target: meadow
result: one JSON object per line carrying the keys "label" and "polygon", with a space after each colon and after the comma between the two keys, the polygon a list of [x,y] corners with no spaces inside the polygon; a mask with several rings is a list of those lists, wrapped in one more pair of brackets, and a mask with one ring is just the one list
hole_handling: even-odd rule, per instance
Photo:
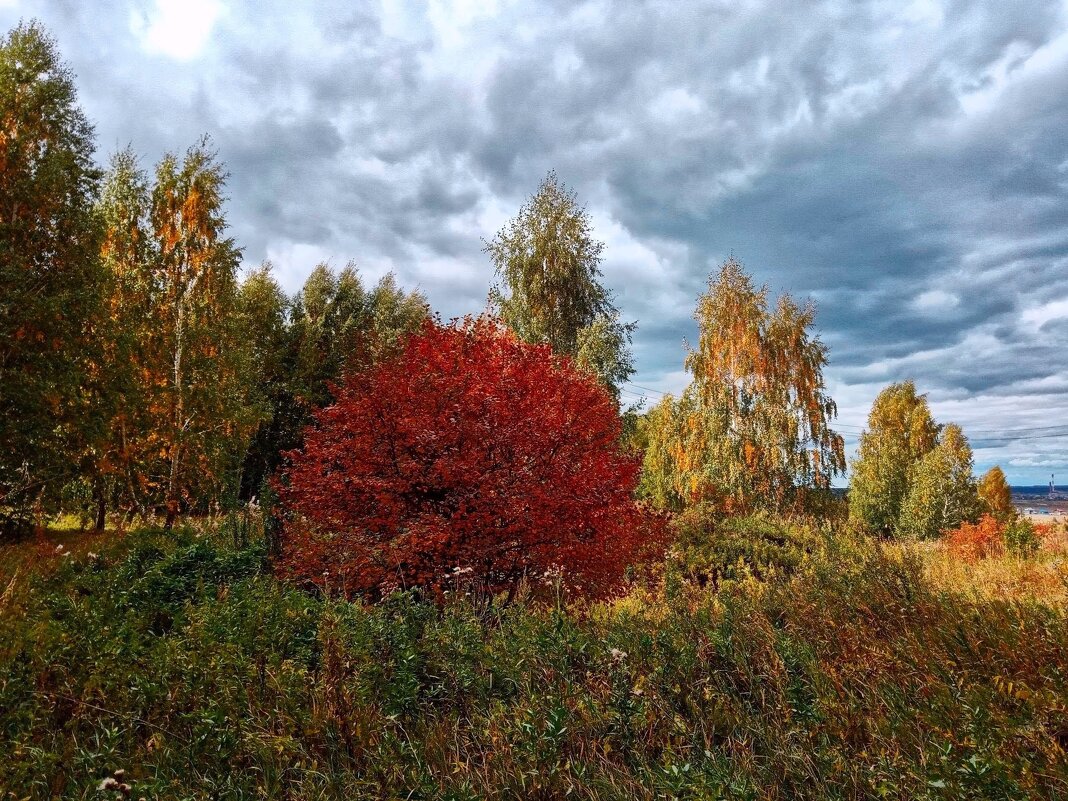
{"label": "meadow", "polygon": [[399,591],[374,606],[306,592],[274,578],[258,520],[232,516],[167,532],[148,527],[125,534],[51,533],[42,539],[0,546],[0,783],[4,798],[345,799],[411,798],[780,799],[790,798],[1004,799],[1068,797],[1068,534],[1053,531],[1034,555],[964,562],[942,543],[888,544],[832,531],[830,524],[787,524],[765,517],[727,520],[711,538],[680,536],[662,570],[635,580],[627,594],[608,602],[567,603],[565,593],[529,588],[510,604],[459,590],[441,604]]}

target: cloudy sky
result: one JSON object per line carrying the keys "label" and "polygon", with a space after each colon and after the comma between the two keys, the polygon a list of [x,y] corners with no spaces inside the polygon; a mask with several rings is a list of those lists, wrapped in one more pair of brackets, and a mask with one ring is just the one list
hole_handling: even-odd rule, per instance
{"label": "cloudy sky", "polygon": [[295,291],[316,263],[356,261],[371,280],[392,269],[403,285],[420,288],[445,317],[482,310],[493,272],[481,248],[551,168],[580,195],[606,245],[603,273],[626,317],[638,320],[633,396],[678,391],[685,383],[683,341],[695,335],[691,312],[710,271],[732,252],[761,283],[819,302],[818,326],[832,353],[828,376],[851,450],[875,393],[888,382],[911,377],[929,394],[939,420],[961,422],[976,448],[977,469],[1001,462],[1013,483],[1043,483],[1054,470],[1068,478],[1068,262],[1068,1],[948,2],[894,0],[657,2],[480,2],[469,0],[294,3],[280,0],[0,0],[0,25],[36,16],[50,28],[78,77],[82,103],[97,126],[100,158],[129,143],[151,163],[209,132],[231,172],[229,218],[249,266],[270,258],[284,287]]}

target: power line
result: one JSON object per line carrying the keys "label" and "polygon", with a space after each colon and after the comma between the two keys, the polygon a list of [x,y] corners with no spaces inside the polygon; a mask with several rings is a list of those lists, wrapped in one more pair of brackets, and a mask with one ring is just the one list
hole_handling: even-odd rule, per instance
{"label": "power line", "polygon": [[633,383],[629,381],[625,383],[632,387],[646,391],[656,395],[663,396],[669,394],[657,390],[639,385]]}
{"label": "power line", "polygon": [[[1003,442],[1036,439],[1050,439],[1068,437],[1068,424],[1045,426],[1024,426],[1019,428],[979,429],[965,429],[965,434],[977,441],[994,442]],[[636,392],[632,389],[621,388],[621,392],[640,399],[647,399],[646,392],[663,398],[667,393],[628,381],[624,385],[644,392]],[[832,428],[842,430],[848,434],[858,435],[867,432],[867,426],[843,423],[832,423]]]}
{"label": "power line", "polygon": [[981,436],[973,438],[975,443],[988,442],[1006,442],[1032,440],[1047,439],[1062,439],[1068,437],[1068,430],[1058,433],[1036,434],[1026,434],[1018,436]]}

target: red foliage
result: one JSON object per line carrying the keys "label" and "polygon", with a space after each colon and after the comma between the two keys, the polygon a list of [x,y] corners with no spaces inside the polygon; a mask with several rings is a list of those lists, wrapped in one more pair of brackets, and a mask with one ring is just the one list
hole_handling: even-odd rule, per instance
{"label": "red foliage", "polygon": [[1052,523],[1047,522],[1045,523],[1034,523],[1034,530],[1039,542],[1044,544],[1052,542],[1055,538],[1057,533],[1057,527]]}
{"label": "red foliage", "polygon": [[974,561],[984,558],[1001,555],[1004,551],[1004,525],[994,516],[986,514],[976,523],[963,522],[958,528],[947,533],[946,540],[949,549],[960,557],[968,561]]}
{"label": "red foliage", "polygon": [[320,411],[306,433],[304,449],[288,454],[291,461],[276,489],[290,514],[284,532],[283,570],[295,578],[324,583],[347,594],[374,597],[398,587],[423,587],[438,591],[472,579],[491,592],[513,588],[522,576],[538,579],[558,570],[569,584],[590,595],[612,591],[645,542],[646,527],[632,499],[639,463],[619,447],[620,421],[615,403],[599,384],[545,347],[522,343],[492,320],[483,318],[446,326],[430,322],[408,339],[399,356],[347,378],[333,405]]}

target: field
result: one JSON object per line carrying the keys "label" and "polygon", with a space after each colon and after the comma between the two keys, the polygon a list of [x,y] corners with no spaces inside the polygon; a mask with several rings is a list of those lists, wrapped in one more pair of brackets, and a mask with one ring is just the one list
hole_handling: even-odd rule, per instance
{"label": "field", "polygon": [[272,577],[256,526],[226,520],[168,534],[148,528],[125,535],[56,534],[0,549],[0,781],[4,799],[144,797],[164,799],[788,798],[1007,799],[1068,797],[1068,565],[1068,538],[1058,531],[1031,557],[962,562],[941,545],[891,546],[808,527],[749,521],[726,531],[711,550],[675,552],[665,569],[613,602],[568,606],[559,595],[530,593],[508,606],[455,596],[440,606],[400,593],[373,607],[311,596]]}

